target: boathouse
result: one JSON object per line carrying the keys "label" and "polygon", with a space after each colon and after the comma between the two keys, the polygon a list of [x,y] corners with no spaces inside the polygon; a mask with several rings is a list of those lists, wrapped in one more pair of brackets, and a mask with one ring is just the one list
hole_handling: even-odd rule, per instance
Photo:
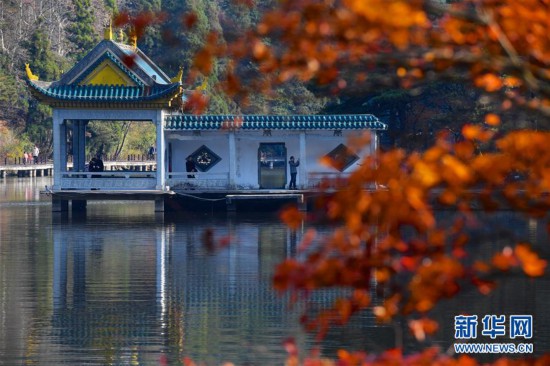
{"label": "boathouse", "polygon": [[[373,115],[291,115],[281,116],[259,115],[194,115],[182,113],[181,108],[191,90],[185,89],[182,83],[182,72],[171,78],[167,75],[137,47],[135,41],[131,45],[113,40],[112,33],[108,28],[102,41],[57,81],[41,81],[26,64],[29,89],[37,99],[53,108],[53,147],[54,175],[53,186],[49,187],[53,198],[53,211],[68,210],[68,202],[72,201],[73,208],[83,208],[89,199],[154,199],[156,211],[164,211],[164,201],[183,192],[187,196],[214,193],[227,198],[229,203],[232,199],[296,197],[299,193],[287,191],[290,176],[288,163],[291,156],[300,161],[297,174],[297,189],[303,192],[314,190],[322,179],[345,175],[355,168],[363,156],[372,153],[377,147],[376,132],[388,128]],[[151,121],[156,127],[156,171],[110,171],[90,173],[86,171],[86,126],[89,121]],[[346,146],[348,138],[363,131],[373,131],[371,143],[360,152],[350,154]],[[344,163],[336,168],[321,164],[322,157],[338,159]],[[192,174],[186,171],[186,160],[190,156],[198,170]],[[73,165],[68,164],[68,154],[72,155]],[[73,148],[68,151],[68,140]]]}

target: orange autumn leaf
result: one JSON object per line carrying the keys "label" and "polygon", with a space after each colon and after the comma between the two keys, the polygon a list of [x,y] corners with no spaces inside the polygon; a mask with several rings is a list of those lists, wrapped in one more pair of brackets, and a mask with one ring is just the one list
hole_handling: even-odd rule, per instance
{"label": "orange autumn leaf", "polygon": [[436,332],[439,326],[437,322],[431,319],[425,318],[421,318],[423,319],[411,320],[408,323],[409,329],[416,339],[420,341],[424,341],[427,335],[430,335]]}
{"label": "orange autumn leaf", "polygon": [[468,124],[463,127],[462,132],[463,135],[466,139],[471,140],[487,141],[493,137],[494,133],[476,125],[475,125]]}
{"label": "orange autumn leaf", "polygon": [[131,19],[130,14],[126,11],[121,11],[113,17],[113,26],[118,28],[126,25],[130,23]]}
{"label": "orange autumn leaf", "polygon": [[186,366],[196,366],[196,363],[190,358],[186,356],[182,360],[183,365]]}
{"label": "orange autumn leaf", "polygon": [[419,181],[421,185],[427,188],[432,187],[439,183],[441,179],[438,168],[434,166],[427,163],[423,161],[419,161],[414,165],[413,175],[412,173],[413,178]]}
{"label": "orange autumn leaf", "polygon": [[398,313],[399,309],[399,304],[401,300],[401,296],[399,294],[395,294],[385,300],[382,306],[374,306],[372,309],[373,313],[376,317],[377,321],[384,323],[384,322],[388,322]]}
{"label": "orange autumn leaf", "polygon": [[475,261],[473,265],[473,269],[477,271],[477,272],[486,273],[490,271],[490,267],[487,263],[480,261]]}
{"label": "orange autumn leaf", "polygon": [[504,78],[503,84],[507,87],[511,88],[515,88],[520,86],[523,84],[522,81],[518,78],[516,77],[508,76]]}
{"label": "orange autumn leaf", "polygon": [[419,264],[420,259],[418,257],[414,256],[405,256],[401,258],[400,263],[406,271],[411,271],[411,272],[415,270]]}
{"label": "orange autumn leaf", "polygon": [[471,168],[452,155],[444,155],[441,161],[445,172],[446,172],[445,176],[449,181],[449,183],[454,184],[466,183],[473,179]]}
{"label": "orange autumn leaf", "polygon": [[208,75],[212,72],[213,64],[213,60],[214,56],[210,49],[205,48],[196,53],[193,63],[193,66],[200,71],[203,75]]}
{"label": "orange autumn leaf", "polygon": [[496,253],[493,257],[491,262],[493,266],[502,271],[507,271],[512,267],[517,265],[517,260],[513,254],[511,248],[505,247],[502,252]]}
{"label": "orange autumn leaf", "polygon": [[485,123],[491,126],[498,126],[500,123],[500,117],[497,115],[493,113],[492,113],[485,115]]}
{"label": "orange autumn leaf", "polygon": [[191,93],[188,97],[184,104],[184,109],[194,114],[203,114],[207,108],[209,100],[208,96],[204,94],[200,91],[196,90]]}
{"label": "orange autumn leaf", "polygon": [[196,13],[192,12],[191,13],[187,13],[182,16],[182,22],[187,29],[191,29],[198,21],[198,17]]}
{"label": "orange autumn leaf", "polygon": [[351,299],[355,306],[359,308],[364,308],[370,305],[371,300],[370,296],[368,292],[363,290],[354,290],[353,294]]}
{"label": "orange autumn leaf", "polygon": [[479,76],[474,79],[475,85],[488,91],[489,92],[494,92],[501,89],[503,85],[501,78],[496,75],[491,73],[489,73]]}
{"label": "orange autumn leaf", "polygon": [[135,63],[136,58],[136,54],[129,54],[128,56],[126,53],[122,59],[122,61],[128,68],[132,69],[135,67],[136,61]]}
{"label": "orange autumn leaf", "polygon": [[292,356],[297,355],[298,351],[298,350],[295,339],[291,337],[284,340],[283,345],[287,353]]}
{"label": "orange autumn leaf", "polygon": [[376,280],[380,283],[382,283],[386,282],[391,278],[391,274],[390,270],[386,267],[382,267],[384,268],[376,268],[375,271],[374,275]]}
{"label": "orange autumn leaf", "polygon": [[535,252],[531,250],[530,246],[526,244],[518,244],[515,249],[515,253],[521,263],[522,268],[526,274],[532,277],[539,277],[543,275],[547,265],[547,261],[539,258],[539,257]]}
{"label": "orange autumn leaf", "polygon": [[487,295],[496,287],[496,283],[493,281],[485,280],[475,277],[472,280],[472,282],[483,295]]}
{"label": "orange autumn leaf", "polygon": [[340,321],[340,322],[345,323],[347,322],[352,314],[353,310],[352,304],[350,300],[346,299],[338,299],[335,304],[335,308],[338,314]]}
{"label": "orange autumn leaf", "polygon": [[457,361],[456,365],[461,366],[477,366],[479,365],[478,361],[474,358],[468,355],[460,355],[457,360],[456,363]]}
{"label": "orange autumn leaf", "polygon": [[342,159],[336,159],[329,156],[324,156],[319,159],[320,164],[329,167],[339,170],[340,170],[344,167],[345,163],[346,162]]}
{"label": "orange autumn leaf", "polygon": [[305,218],[305,214],[299,211],[297,207],[293,206],[285,209],[280,213],[280,219],[289,227],[294,230],[298,229],[301,225]]}

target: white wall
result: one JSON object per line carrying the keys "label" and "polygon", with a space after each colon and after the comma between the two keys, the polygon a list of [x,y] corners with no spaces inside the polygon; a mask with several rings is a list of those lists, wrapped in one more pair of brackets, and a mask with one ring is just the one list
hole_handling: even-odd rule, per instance
{"label": "white wall", "polygon": [[221,173],[228,172],[229,168],[228,155],[228,139],[227,134],[222,134],[212,131],[203,131],[200,136],[193,136],[192,132],[186,132],[179,133],[169,133],[167,136],[167,145],[171,143],[172,149],[172,172],[185,172],[185,163],[187,157],[203,145],[205,145],[222,159],[221,161],[211,168],[207,173]]}
{"label": "white wall", "polygon": [[[334,136],[333,130],[306,131],[306,157],[300,156],[300,131],[279,130],[271,130],[271,136],[264,136],[264,130],[248,131],[235,131],[236,159],[236,166],[235,183],[239,186],[245,188],[258,188],[258,150],[260,143],[284,143],[287,150],[287,160],[291,155],[306,163],[302,167],[303,171],[318,173],[338,173],[335,169],[322,165],[318,160],[342,143],[347,144],[347,137],[352,136],[358,136],[361,131],[343,131],[342,136]],[[201,131],[200,136],[193,135],[193,131],[183,131],[179,132],[167,132],[167,144],[172,143],[172,172],[185,172],[185,158],[204,144],[223,159],[206,173],[229,173],[229,147],[227,131]],[[371,152],[368,146],[360,154],[367,154]],[[359,160],[344,172],[348,172],[353,170]],[[291,177],[287,169],[287,180]],[[305,177],[298,177],[300,182]]]}
{"label": "white wall", "polygon": [[[334,136],[334,132],[331,130],[321,130],[319,131],[310,131],[306,133],[307,169],[308,173],[331,173],[338,172],[337,170],[328,166],[324,165],[320,162],[321,158],[330,152],[339,145],[342,144],[349,146],[348,138],[357,137],[362,133],[359,131],[343,131],[341,136]],[[350,166],[343,172],[350,172],[354,170],[361,161],[362,157],[366,156],[372,152],[370,146],[367,146],[357,154],[361,158]]]}

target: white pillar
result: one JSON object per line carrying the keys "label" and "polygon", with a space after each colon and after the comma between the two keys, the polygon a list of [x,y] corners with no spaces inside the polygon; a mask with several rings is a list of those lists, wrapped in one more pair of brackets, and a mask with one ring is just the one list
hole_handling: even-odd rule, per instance
{"label": "white pillar", "polygon": [[235,132],[231,130],[228,135],[228,141],[229,157],[228,155],[229,163],[229,188],[236,188],[236,151]]}
{"label": "white pillar", "polygon": [[308,187],[307,166],[306,140],[306,131],[301,131],[299,135],[299,146],[300,160],[300,164],[298,168],[298,185],[303,189]]}
{"label": "white pillar", "polygon": [[[371,135],[370,147],[369,156],[375,157],[375,160],[373,160],[373,168],[377,168],[378,163],[376,158],[375,155],[377,153],[378,145],[378,135],[375,129],[370,131]],[[375,181],[370,184],[370,188],[373,189],[377,189],[378,186],[376,181]]]}
{"label": "white pillar", "polygon": [[371,155],[375,154],[375,153],[378,148],[378,135],[376,131],[372,129],[371,134],[371,143],[369,155]]}
{"label": "white pillar", "polygon": [[154,121],[156,128],[156,140],[157,156],[156,189],[159,190],[165,190],[166,173],[167,169],[165,138],[164,133],[164,111],[160,109],[157,113],[156,120]]}
{"label": "white pillar", "polygon": [[53,153],[54,175],[54,184],[53,189],[58,191],[61,187],[61,183],[62,175],[66,170],[67,165],[66,146],[66,126],[64,120],[61,118],[59,110],[54,109],[53,114]]}

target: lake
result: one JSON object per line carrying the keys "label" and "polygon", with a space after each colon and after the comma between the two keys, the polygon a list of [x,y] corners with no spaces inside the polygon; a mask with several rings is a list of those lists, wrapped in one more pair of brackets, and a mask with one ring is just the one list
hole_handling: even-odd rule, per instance
{"label": "lake", "polygon": [[[241,365],[282,365],[286,357],[283,345],[285,339],[293,337],[304,354],[316,345],[315,336],[304,331],[298,322],[304,306],[289,306],[288,298],[275,293],[270,286],[275,264],[294,255],[307,225],[294,233],[278,221],[275,214],[197,215],[166,219],[154,213],[152,202],[89,202],[86,216],[61,217],[51,213],[50,197],[39,193],[52,180],[45,178],[7,178],[0,181],[0,365],[36,364],[41,365],[180,365],[186,356],[213,366],[228,361]],[[439,331],[429,344],[438,345],[447,350],[454,342],[454,317],[465,312],[476,314],[531,314],[534,320],[533,344],[536,355],[550,350],[550,314],[547,309],[550,298],[550,284],[548,275],[536,281],[519,276],[506,276],[492,296],[483,296],[473,289],[438,307],[434,315],[440,325]],[[405,324],[377,325],[370,313],[359,314],[348,327],[333,330],[321,344],[324,354],[333,355],[338,348],[375,352],[401,344],[408,351],[422,347],[407,333]],[[484,217],[470,228],[477,257],[488,257],[493,250],[510,244],[515,240],[529,240],[536,244],[543,257],[550,258],[546,225],[534,220],[525,220],[510,211]],[[315,294],[311,300],[313,308],[325,306],[339,293],[331,290]],[[216,250],[203,246],[205,235],[212,237],[215,244],[231,243]]]}

